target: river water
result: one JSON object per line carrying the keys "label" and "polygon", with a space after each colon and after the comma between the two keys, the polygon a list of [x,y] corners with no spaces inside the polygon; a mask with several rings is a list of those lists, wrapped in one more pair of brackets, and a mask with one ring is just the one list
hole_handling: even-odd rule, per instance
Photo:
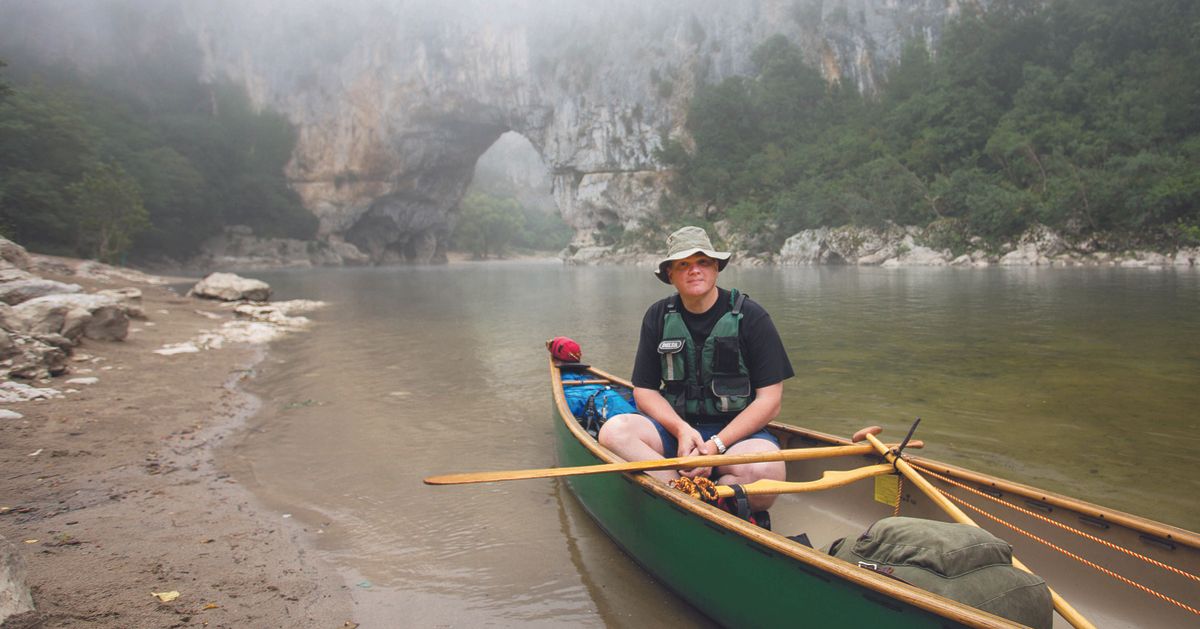
{"label": "river water", "polygon": [[[425,487],[420,479],[437,473],[552,466],[554,462],[545,339],[562,333],[580,341],[586,362],[628,376],[644,308],[670,291],[643,267],[564,267],[556,262],[495,262],[426,267],[309,270],[246,273],[270,282],[278,299],[305,298],[329,302],[309,332],[276,342],[249,387],[264,403],[245,434],[222,454],[223,462],[269,505],[318,532],[320,550],[345,571],[359,604],[355,619],[367,626],[642,626],[653,624],[704,626],[705,620],[656,584],[611,543],[556,481],[540,480],[453,487]],[[897,440],[918,415],[925,454],[1194,530],[1200,530],[1200,482],[1192,464],[1200,445],[1200,275],[1190,270],[1106,269],[906,269],[844,268],[729,269],[719,284],[745,290],[773,314],[798,376],[785,384],[784,421],[843,436],[875,423]]]}

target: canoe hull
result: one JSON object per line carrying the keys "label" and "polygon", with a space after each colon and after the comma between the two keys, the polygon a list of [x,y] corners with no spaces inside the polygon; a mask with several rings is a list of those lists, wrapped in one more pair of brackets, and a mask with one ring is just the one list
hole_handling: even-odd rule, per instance
{"label": "canoe hull", "polygon": [[[670,488],[642,473],[567,476],[568,487],[599,526],[641,566],[703,613],[725,626],[750,627],[804,624],[856,627],[881,622],[900,627],[1011,627],[1009,621],[866,570],[797,544],[783,535],[804,531],[820,547],[840,537],[858,534],[880,518],[893,515],[897,505],[877,502],[871,483],[857,483],[819,492],[781,496],[771,511],[779,534],[768,532]],[[1200,534],[917,456],[910,459],[948,497],[966,500],[979,524],[1012,544],[1016,555],[1099,627],[1194,626],[1200,608]],[[578,466],[619,461],[582,428],[568,407],[559,369],[551,365],[557,455],[560,466]],[[873,454],[789,461],[788,481],[809,481],[829,472],[878,464],[881,458]],[[771,424],[785,450],[848,444],[845,439],[788,425]],[[946,514],[928,497],[904,483],[899,508],[902,515],[946,521]],[[589,369],[586,384],[601,382],[625,389],[632,385],[603,371]],[[1145,592],[1076,560],[1095,561],[1147,587]],[[1054,627],[1068,627],[1063,617],[1055,615]],[[1027,534],[1052,542],[1052,547],[1033,541]],[[1137,558],[1125,548],[1147,556]]]}
{"label": "canoe hull", "polygon": [[[966,626],[890,599],[800,563],[742,535],[699,518],[631,474],[606,474],[564,478],[582,506],[615,543],[652,575],[715,622],[732,627],[774,627],[794,625],[804,617],[824,626],[882,626],[902,628]],[[556,422],[557,452],[561,466],[591,465],[604,462],[581,443],[560,415]]]}

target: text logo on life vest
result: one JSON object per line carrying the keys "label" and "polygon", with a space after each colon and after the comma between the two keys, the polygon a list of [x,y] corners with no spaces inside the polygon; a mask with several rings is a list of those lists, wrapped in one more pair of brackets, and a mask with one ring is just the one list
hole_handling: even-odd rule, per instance
{"label": "text logo on life vest", "polygon": [[684,340],[680,339],[669,339],[667,340],[662,340],[658,346],[658,351],[660,354],[669,353],[675,353],[684,348]]}

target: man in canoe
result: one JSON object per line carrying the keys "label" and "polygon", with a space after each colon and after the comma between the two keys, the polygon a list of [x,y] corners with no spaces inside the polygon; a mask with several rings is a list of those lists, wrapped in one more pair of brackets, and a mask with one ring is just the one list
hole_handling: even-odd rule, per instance
{"label": "man in canoe", "polygon": [[[738,291],[719,288],[716,283],[732,254],[715,250],[705,230],[695,226],[680,229],[667,238],[668,251],[654,272],[658,279],[675,287],[677,294],[652,304],[644,316],[632,377],[638,413],[612,416],[599,432],[599,442],[628,461],[680,456],[742,454],[779,449],[779,442],[764,427],[779,414],[784,380],[794,375],[781,339],[767,311]],[[785,465],[782,461],[685,470],[647,472],[665,482],[680,477],[712,476],[719,484],[742,485],[762,479],[785,480]],[[749,497],[750,511],[766,510],[774,501],[775,495]]]}

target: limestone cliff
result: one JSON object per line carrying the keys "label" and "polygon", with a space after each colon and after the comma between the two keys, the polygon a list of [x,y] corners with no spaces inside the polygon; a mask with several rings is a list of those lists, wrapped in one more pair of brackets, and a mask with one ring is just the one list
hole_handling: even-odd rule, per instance
{"label": "limestone cliff", "polygon": [[[202,54],[202,78],[231,80],[245,87],[256,105],[282,111],[297,127],[300,139],[287,173],[308,207],[319,217],[322,235],[346,239],[378,262],[443,259],[445,239],[477,159],[501,134],[513,130],[529,139],[553,175],[555,200],[581,245],[591,244],[598,232],[617,224],[628,229],[653,219],[670,175],[653,158],[664,137],[684,138],[685,108],[697,85],[751,72],[750,54],[761,41],[780,32],[797,43],[826,76],[872,92],[906,40],[919,36],[935,43],[945,20],[969,0],[762,0],[754,3],[705,0],[583,2],[579,0],[459,0],[454,2],[359,0],[211,0],[207,2],[111,1],[110,5],[155,7],[126,41],[141,42],[167,19],[171,30],[193,38]],[[106,55],[136,56],[137,46],[122,48],[95,34],[95,23],[79,17],[77,3],[54,0],[55,10],[74,16],[65,31],[38,40],[35,45],[84,65]],[[0,18],[16,4],[11,1],[0,4]]]}

